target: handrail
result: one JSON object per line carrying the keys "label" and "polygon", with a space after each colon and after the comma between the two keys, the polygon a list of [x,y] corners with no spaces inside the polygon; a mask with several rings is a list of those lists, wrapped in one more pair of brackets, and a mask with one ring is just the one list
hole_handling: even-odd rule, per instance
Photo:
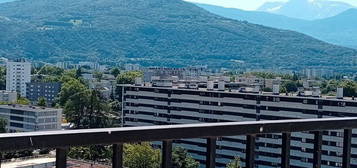
{"label": "handrail", "polygon": [[108,128],[98,129],[67,130],[55,131],[38,132],[16,133],[0,134],[0,152],[28,149],[51,148],[57,148],[57,168],[65,167],[67,149],[71,146],[80,146],[100,144],[113,144],[113,167],[118,168],[122,168],[122,144],[125,143],[149,141],[163,141],[163,167],[170,167],[172,144],[172,140],[198,138],[207,138],[207,159],[206,168],[215,167],[216,137],[245,135],[247,136],[245,166],[254,168],[255,148],[255,138],[257,134],[283,133],[282,146],[286,149],[282,150],[282,167],[289,167],[290,143],[290,137],[292,132],[301,132],[312,131],[315,137],[314,142],[314,163],[318,168],[321,162],[322,131],[329,130],[344,130],[344,144],[343,163],[344,167],[349,168],[351,155],[351,141],[352,129],[357,128],[357,117],[352,118],[334,118],[312,119],[280,120],[219,123],[186,124],[182,125],[147,126],[141,127]]}
{"label": "handrail", "polygon": [[313,119],[280,120],[264,121],[231,122],[225,123],[214,123],[192,124],[175,125],[155,126],[134,127],[114,128],[90,129],[67,130],[53,131],[14,133],[0,134],[0,151],[10,151],[26,149],[49,148],[61,147],[78,146],[98,144],[107,144],[124,143],[148,141],[155,141],[177,139],[204,138],[256,134],[281,133],[288,132],[321,131],[325,130],[348,129],[357,128],[357,120],[356,116],[351,118],[335,118]]}

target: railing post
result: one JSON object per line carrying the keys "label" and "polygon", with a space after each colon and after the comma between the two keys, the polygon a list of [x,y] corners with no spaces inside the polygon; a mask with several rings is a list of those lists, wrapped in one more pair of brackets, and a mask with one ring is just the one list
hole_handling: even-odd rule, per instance
{"label": "railing post", "polygon": [[313,168],[321,168],[321,161],[322,145],[322,131],[317,131],[315,132],[314,133],[314,144],[313,161]]}
{"label": "railing post", "polygon": [[255,145],[256,139],[255,135],[247,135],[246,152],[246,168],[254,168],[255,162],[254,164],[255,160],[255,149],[256,143]]}
{"label": "railing post", "polygon": [[290,168],[290,155],[291,139],[291,133],[283,133],[282,136],[282,140],[281,163],[281,167],[284,168]]}
{"label": "railing post", "polygon": [[67,157],[68,149],[67,147],[64,147],[60,148],[56,148],[56,168],[66,168],[67,166]]}
{"label": "railing post", "polygon": [[216,137],[212,138],[207,138],[207,144],[206,161],[206,168],[215,168],[216,156]]}
{"label": "railing post", "polygon": [[112,168],[122,168],[123,166],[123,144],[113,144],[112,148],[113,148],[112,164]]}
{"label": "railing post", "polygon": [[352,129],[345,129],[344,131],[343,148],[343,159],[342,157],[343,161],[342,166],[344,168],[349,168],[351,167],[350,163],[351,157],[351,145],[352,133]]}
{"label": "railing post", "polygon": [[172,140],[166,140],[162,142],[162,168],[171,168],[172,166]]}

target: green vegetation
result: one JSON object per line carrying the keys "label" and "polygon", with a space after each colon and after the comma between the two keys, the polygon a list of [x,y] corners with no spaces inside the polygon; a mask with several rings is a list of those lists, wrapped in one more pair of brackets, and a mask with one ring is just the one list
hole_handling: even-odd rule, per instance
{"label": "green vegetation", "polygon": [[235,159],[231,161],[231,162],[227,164],[227,168],[241,168],[240,164],[240,160],[239,157],[235,157]]}
{"label": "green vegetation", "polygon": [[255,76],[261,78],[269,79],[273,79],[277,77],[281,77],[282,79],[291,80],[298,80],[295,78],[297,78],[296,74],[292,75],[287,74],[283,74],[268,72],[247,72],[249,73],[245,73],[244,76]]}
{"label": "green vegetation", "polygon": [[300,87],[303,85],[301,84],[297,81],[293,81],[289,80],[288,81],[284,81],[281,86],[281,92],[284,92],[282,93],[286,92],[290,93],[293,92],[297,92],[299,86]]}
{"label": "green vegetation", "polygon": [[46,107],[47,106],[47,102],[45,98],[44,97],[40,97],[38,100],[37,105],[42,107]]}
{"label": "green vegetation", "polygon": [[4,67],[0,67],[0,90],[5,90],[6,88],[6,68]]}
{"label": "green vegetation", "polygon": [[69,152],[68,155],[69,157],[77,159],[90,160],[100,162],[108,162],[112,161],[110,159],[112,155],[112,151],[110,146],[94,145],[93,146],[79,147],[72,147]]}
{"label": "green vegetation", "polygon": [[355,96],[353,97],[357,97],[357,82],[351,81],[344,81],[340,83],[340,87],[344,88],[344,96],[350,97]]}
{"label": "green vegetation", "polygon": [[321,88],[322,94],[331,95],[335,95],[336,92],[338,87],[342,87],[344,90],[344,96],[349,97],[357,97],[357,83],[356,81],[346,80],[326,80],[322,82],[320,86]]}
{"label": "green vegetation", "polygon": [[113,68],[111,71],[111,73],[116,79],[117,77],[120,73],[120,72],[119,68]]}
{"label": "green vegetation", "polygon": [[0,118],[0,133],[6,133],[7,120],[6,120],[2,118]]}
{"label": "green vegetation", "polygon": [[64,69],[53,66],[44,66],[40,68],[36,73],[40,75],[47,75],[56,76],[60,76],[64,73]]}
{"label": "green vegetation", "polygon": [[142,72],[136,71],[128,71],[130,72],[125,72],[119,75],[118,75],[117,79],[117,83],[120,84],[134,84],[135,82],[135,78],[140,77],[144,76],[143,75]]}
{"label": "green vegetation", "polygon": [[198,163],[200,162],[195,161],[192,157],[187,151],[187,150],[181,147],[175,147],[173,150],[172,158],[173,168],[198,168],[200,164]]}
{"label": "green vegetation", "polygon": [[[78,0],[74,1],[66,0],[59,1],[37,0],[35,4],[31,1],[16,1],[12,3],[0,4],[0,15],[10,19],[0,23],[0,35],[2,42],[0,46],[0,54],[8,58],[15,57],[22,52],[23,56],[36,60],[46,60],[50,61],[67,60],[77,61],[89,59],[113,62],[120,60],[143,65],[174,66],[200,65],[203,63],[213,67],[231,67],[238,61],[243,62],[244,66],[251,68],[258,68],[265,69],[275,67],[285,67],[291,69],[297,69],[303,66],[321,66],[338,69],[342,71],[356,71],[357,63],[355,59],[357,51],[352,49],[336,46],[314,39],[309,36],[295,32],[271,28],[255,24],[227,19],[210,13],[192,4],[179,0],[151,0],[144,3],[140,1],[114,0],[98,1],[89,4],[87,0]],[[82,24],[73,24],[70,20],[74,18],[82,19]],[[53,10],[39,10],[37,9],[49,9]],[[54,22],[58,24],[50,24]]]}
{"label": "green vegetation", "polygon": [[27,99],[23,97],[18,97],[16,104],[27,105],[31,104],[30,103],[30,100]]}
{"label": "green vegetation", "polygon": [[151,147],[150,143],[142,143],[140,144],[125,144],[124,147],[124,167],[133,168],[160,168],[161,158],[160,150],[154,149]]}

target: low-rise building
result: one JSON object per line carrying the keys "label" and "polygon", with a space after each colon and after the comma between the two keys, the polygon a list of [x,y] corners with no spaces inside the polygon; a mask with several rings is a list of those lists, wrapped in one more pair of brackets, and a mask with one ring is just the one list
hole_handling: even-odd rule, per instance
{"label": "low-rise building", "polygon": [[29,82],[31,83],[27,83],[26,89],[27,91],[26,95],[27,99],[28,99],[33,102],[37,102],[41,97],[45,98],[47,102],[49,105],[53,103],[58,95],[61,89],[61,83],[57,82]]}
{"label": "low-rise building", "polygon": [[8,104],[10,105],[0,105],[0,118],[7,120],[7,127],[6,127],[9,132],[23,132],[40,131],[53,130],[57,130],[61,129],[62,115],[62,109],[58,109],[50,108],[40,107],[25,105],[15,105]]}
{"label": "low-rise building", "polygon": [[11,91],[1,90],[0,93],[0,102],[2,102],[15,103],[17,100],[17,92],[13,91]]}

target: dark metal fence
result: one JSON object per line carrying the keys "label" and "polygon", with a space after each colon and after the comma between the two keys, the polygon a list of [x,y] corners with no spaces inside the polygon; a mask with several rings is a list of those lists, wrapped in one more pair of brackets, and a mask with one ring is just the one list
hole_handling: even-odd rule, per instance
{"label": "dark metal fence", "polygon": [[98,129],[76,130],[18,133],[0,134],[0,152],[6,152],[29,149],[56,148],[56,168],[66,168],[67,154],[69,147],[74,146],[82,146],[99,144],[108,145],[113,145],[113,153],[112,168],[123,168],[123,144],[127,143],[151,141],[163,141],[162,152],[162,168],[171,168],[172,146],[173,140],[183,139],[200,138],[207,139],[206,168],[214,168],[216,157],[216,140],[218,137],[243,135],[247,135],[246,152],[246,168],[254,168],[255,164],[255,145],[256,135],[263,134],[278,133],[282,133],[281,168],[290,168],[290,141],[292,132],[304,132],[309,131],[314,133],[314,141],[313,168],[321,168],[322,140],[322,131],[333,130],[344,130],[343,147],[343,168],[350,168],[351,150],[352,129],[357,128],[357,118],[330,118],[326,119],[312,119],[290,120],[260,121],[221,123],[174,125],[138,127],[122,128],[112,128]]}

